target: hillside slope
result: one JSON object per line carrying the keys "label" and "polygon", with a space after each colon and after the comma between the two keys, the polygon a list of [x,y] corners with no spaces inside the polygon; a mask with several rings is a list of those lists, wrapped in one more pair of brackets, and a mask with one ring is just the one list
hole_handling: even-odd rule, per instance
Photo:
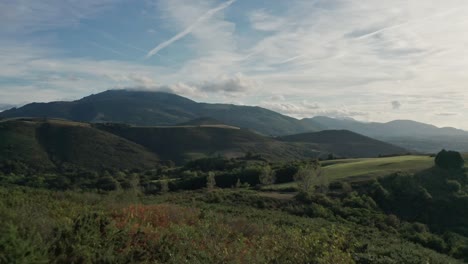
{"label": "hillside slope", "polygon": [[180,163],[193,159],[219,155],[227,157],[238,157],[243,156],[248,152],[259,154],[265,158],[275,161],[301,159],[315,157],[319,154],[317,150],[298,146],[260,135],[247,130],[223,127],[200,126],[160,127],[134,127],[125,125],[107,124],[94,124],[95,127],[139,144],[154,152],[163,160],[170,160]]}
{"label": "hillside slope", "polygon": [[44,171],[71,168],[81,168],[94,170],[117,169],[136,169],[153,168],[157,166],[159,162],[157,156],[138,145],[129,141],[106,132],[94,128],[87,124],[58,120],[44,120],[24,119],[0,122],[0,165],[6,170],[5,166],[25,166],[37,170]]}
{"label": "hillside slope", "polygon": [[312,144],[317,149],[335,154],[342,157],[376,157],[382,155],[406,154],[408,151],[402,148],[377,140],[346,130],[326,130],[324,131],[292,135],[279,138],[280,140],[288,142],[298,142]]}
{"label": "hillside slope", "polygon": [[310,123],[304,123],[299,120],[260,107],[229,105],[231,104],[213,104],[199,103],[177,95],[168,93],[128,90],[112,90],[89,96],[77,101],[69,102],[35,103],[26,105],[20,108],[14,108],[0,113],[0,118],[23,117],[48,117],[61,118],[83,122],[101,122],[124,123],[142,126],[150,126],[173,125],[178,124],[202,117],[215,119],[227,125],[250,129],[266,135],[283,135],[309,131],[316,131],[317,127]]}

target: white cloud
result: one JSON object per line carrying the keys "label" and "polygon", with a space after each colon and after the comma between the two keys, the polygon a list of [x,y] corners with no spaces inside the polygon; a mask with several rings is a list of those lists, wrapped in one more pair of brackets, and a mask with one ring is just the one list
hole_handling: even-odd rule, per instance
{"label": "white cloud", "polygon": [[209,82],[205,82],[199,85],[201,91],[207,92],[209,93],[214,92],[218,92],[232,94],[238,93],[249,92],[258,87],[258,83],[240,73],[239,73],[232,77],[224,75],[218,78],[217,80]]}
{"label": "white cloud", "polygon": [[[388,121],[392,119],[413,119],[442,126],[466,126],[463,117],[468,110],[468,99],[466,92],[468,61],[468,49],[467,21],[468,3],[464,0],[405,0],[385,1],[363,0],[325,0],[313,1],[291,0],[285,8],[273,11],[265,9],[235,11],[234,6],[216,12],[191,28],[195,21],[224,2],[211,0],[160,0],[156,6],[165,30],[179,33],[190,27],[189,35],[165,52],[167,57],[177,56],[179,63],[168,67],[150,65],[146,63],[61,56],[60,50],[53,50],[35,42],[27,46],[11,38],[0,46],[0,78],[12,80],[13,85],[0,85],[1,103],[16,103],[24,99],[25,92],[31,95],[32,100],[53,100],[58,98],[82,96],[111,88],[135,86],[158,90],[162,87],[189,97],[211,101],[236,102],[266,106],[278,111],[300,117],[316,115],[351,116],[364,121]],[[113,5],[111,0],[74,2],[75,8],[70,11],[62,1],[23,1],[26,10],[18,10],[18,1],[0,2],[0,24],[10,26],[0,29],[0,33],[11,34],[15,31],[31,32],[44,29],[74,27],[79,23],[81,17],[91,17]],[[389,102],[398,102],[405,107],[405,111],[388,111]],[[250,24],[237,25],[235,15],[246,18]],[[190,54],[183,59],[178,57],[181,50]]]}
{"label": "white cloud", "polygon": [[263,10],[256,10],[250,13],[250,14],[249,18],[253,28],[260,31],[276,31],[280,29],[285,26],[286,21],[283,18],[274,16],[270,14],[266,11],[262,9]]}
{"label": "white cloud", "polygon": [[267,99],[269,100],[262,101],[259,105],[262,107],[276,111],[281,113],[287,115],[299,118],[309,117],[314,116],[317,111],[322,111],[320,105],[314,102],[310,102],[306,100],[302,100],[295,102],[290,101],[287,96],[280,94],[274,94]]}

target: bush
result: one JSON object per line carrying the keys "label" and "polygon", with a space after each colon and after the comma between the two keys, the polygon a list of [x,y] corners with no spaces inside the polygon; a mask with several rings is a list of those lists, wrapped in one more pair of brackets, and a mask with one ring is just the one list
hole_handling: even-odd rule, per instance
{"label": "bush", "polygon": [[462,169],[464,166],[464,161],[462,156],[459,152],[442,150],[442,151],[438,153],[435,159],[435,162],[438,167],[445,169]]}

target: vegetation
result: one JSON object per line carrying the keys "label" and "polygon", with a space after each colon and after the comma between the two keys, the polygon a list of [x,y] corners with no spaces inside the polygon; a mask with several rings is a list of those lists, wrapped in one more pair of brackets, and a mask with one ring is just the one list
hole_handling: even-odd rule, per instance
{"label": "vegetation", "polygon": [[311,163],[309,163],[299,168],[296,174],[294,175],[294,179],[297,184],[299,191],[303,194],[308,194],[312,193],[314,187],[319,184],[320,179],[324,178],[320,165],[319,161],[314,161]]}
{"label": "vegetation", "polygon": [[[468,177],[462,154],[443,150],[435,157],[410,155],[374,158],[340,159],[333,153],[323,152],[320,156],[313,148],[312,138],[317,137],[328,145],[335,132],[299,135],[302,139],[277,140],[240,129],[207,125],[179,127],[133,127],[128,125],[76,123],[64,120],[21,119],[0,122],[0,263],[299,263],[459,263],[468,261]],[[310,140],[301,146],[288,140]],[[308,160],[297,157],[314,157]]]}
{"label": "vegetation", "polygon": [[33,173],[40,172],[44,173],[53,172],[66,172],[80,170],[95,171],[133,169],[150,169],[158,166],[159,162],[158,157],[141,146],[129,141],[106,132],[93,128],[89,124],[71,122],[62,120],[25,120],[9,121],[0,123],[0,170],[6,173]]}
{"label": "vegetation", "polygon": [[[162,169],[140,173],[120,172],[107,172],[102,175],[88,175],[96,178],[95,191],[86,185],[73,183],[73,178],[65,179],[44,175],[24,182],[15,180],[13,175],[4,175],[0,189],[0,219],[3,223],[0,244],[0,261],[10,263],[13,259],[22,262],[55,262],[59,263],[98,262],[126,263],[131,262],[150,262],[177,263],[189,261],[196,263],[218,262],[235,263],[248,261],[252,263],[400,263],[404,262],[455,263],[468,259],[467,205],[468,175],[464,170],[444,170],[436,167],[417,171],[414,175],[407,173],[395,173],[387,177],[375,178],[371,176],[355,181],[334,181],[328,185],[325,169],[366,161],[362,160],[338,160],[319,162],[307,162],[270,164],[250,155],[241,159],[210,158],[192,162],[183,167]],[[249,186],[256,186],[266,174],[276,175],[278,183],[298,179],[302,194],[298,196],[248,190]],[[52,189],[63,189],[64,181],[69,187],[85,189],[89,191],[57,191],[16,187],[22,185]],[[207,187],[211,192],[195,191],[171,192],[183,189],[202,189]],[[405,165],[403,157],[381,158],[382,162],[399,159]],[[367,160],[371,165],[376,160]],[[214,189],[214,185],[225,189]]]}
{"label": "vegetation", "polygon": [[274,184],[274,183],[276,179],[275,173],[268,164],[267,166],[263,167],[260,173],[259,178],[259,182],[263,185],[269,185]]}
{"label": "vegetation", "polygon": [[[350,159],[321,161],[323,174],[326,175],[327,179],[331,182],[339,180],[344,180],[352,182],[366,181],[370,179],[386,176],[400,172],[413,173],[429,169],[434,166],[434,159],[428,156],[399,156],[395,157],[389,157],[365,159]],[[291,179],[281,182],[278,184],[268,188],[281,189],[296,189],[297,185]],[[295,173],[295,169],[294,166],[288,165],[288,174]]]}
{"label": "vegetation", "polygon": [[216,186],[215,173],[213,172],[209,172],[207,178],[207,189],[209,190],[213,190]]}
{"label": "vegetation", "polygon": [[163,160],[170,160],[180,165],[190,161],[202,158],[217,156],[221,156],[229,158],[236,157],[241,157],[249,152],[258,154],[264,159],[275,161],[289,161],[306,157],[315,157],[319,155],[319,152],[305,146],[299,146],[284,142],[279,141],[273,138],[263,136],[247,130],[226,127],[206,126],[159,127],[135,127],[123,125],[111,124],[96,124],[95,127],[141,145],[159,156]]}

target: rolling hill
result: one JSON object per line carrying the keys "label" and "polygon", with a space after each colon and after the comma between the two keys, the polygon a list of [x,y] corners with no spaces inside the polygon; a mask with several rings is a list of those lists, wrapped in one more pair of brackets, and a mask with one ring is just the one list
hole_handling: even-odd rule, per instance
{"label": "rolling hill", "polygon": [[372,157],[380,155],[397,154],[405,152],[403,149],[346,131],[329,131],[278,138],[267,137],[248,130],[221,125],[140,127],[121,124],[99,123],[93,124],[54,119],[23,118],[4,121],[0,122],[0,164],[9,167],[12,163],[42,171],[61,169],[69,167],[76,167],[94,170],[117,169],[141,169],[157,167],[160,162],[169,160],[181,164],[194,159],[217,156],[230,158],[241,157],[248,153],[258,154],[269,161],[288,161],[325,156],[330,153],[342,157]]}
{"label": "rolling hill", "polygon": [[448,127],[442,128],[418,122],[407,120],[398,120],[385,123],[378,123],[374,122],[368,123],[361,122],[351,119],[338,119],[320,116],[308,119],[303,119],[302,122],[311,124],[322,127],[323,129],[348,130],[400,146],[404,148],[427,153],[434,153],[444,149],[451,149],[464,152],[468,151],[468,132],[463,130]]}
{"label": "rolling hill", "polygon": [[38,117],[61,118],[82,122],[102,122],[123,123],[141,126],[161,126],[174,125],[190,121],[199,118],[210,118],[218,120],[226,125],[250,129],[266,135],[282,135],[298,133],[306,131],[315,131],[319,129],[313,125],[260,107],[242,106],[227,104],[215,104],[199,103],[177,95],[168,93],[130,90],[110,90],[105,92],[89,96],[76,101],[70,102],[34,103],[18,108],[14,108],[0,113],[0,118],[25,117]]}
{"label": "rolling hill", "polygon": [[54,171],[58,169],[77,167],[95,170],[116,169],[134,169],[155,168],[159,162],[158,157],[144,148],[134,143],[101,130],[96,129],[87,124],[58,120],[50,120],[22,119],[0,122],[0,166],[25,166],[40,171]]}
{"label": "rolling hill", "polygon": [[345,130],[325,130],[325,131],[306,133],[282,137],[278,139],[288,142],[295,142],[307,144],[310,144],[317,149],[343,157],[377,157],[383,155],[406,154],[408,151],[402,148],[352,132]]}
{"label": "rolling hill", "polygon": [[259,154],[266,159],[274,161],[301,159],[319,156],[319,150],[303,146],[281,141],[242,129],[219,126],[189,126],[151,127],[135,127],[126,125],[110,124],[94,124],[93,126],[141,145],[155,153],[163,160],[171,160],[180,164],[189,160],[211,156],[238,157],[243,156],[248,152]]}

